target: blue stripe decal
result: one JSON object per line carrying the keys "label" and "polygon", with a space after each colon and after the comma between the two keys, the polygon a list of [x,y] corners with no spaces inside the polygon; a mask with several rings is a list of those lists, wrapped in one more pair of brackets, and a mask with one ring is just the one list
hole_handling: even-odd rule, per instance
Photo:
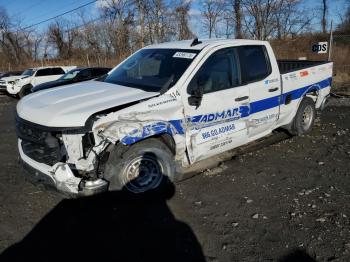
{"label": "blue stripe decal", "polygon": [[276,96],[274,97],[273,97],[250,103],[250,115],[258,112],[262,111],[279,106],[279,104],[280,96]]}
{"label": "blue stripe decal", "polygon": [[[219,123],[223,121],[235,120],[246,117],[255,113],[256,113],[279,106],[284,103],[287,96],[291,95],[293,100],[299,99],[301,97],[309,90],[314,89],[318,90],[331,86],[332,78],[328,78],[317,83],[288,92],[284,93],[280,95],[250,103],[250,107],[246,106],[241,106],[238,108],[230,108],[221,112],[213,113],[205,115],[198,115],[188,118],[187,121],[196,124],[201,123],[201,127],[214,125],[218,124],[217,120],[223,120]],[[142,127],[142,130],[136,129],[127,136],[123,137],[121,140],[122,144],[130,145],[147,137],[162,134],[167,134],[171,135],[178,134],[185,135],[185,130],[183,124],[185,120],[170,120],[168,121],[160,121],[153,124],[146,125]]]}
{"label": "blue stripe decal", "polygon": [[257,101],[250,103],[250,114],[252,114],[269,109],[279,106],[279,105],[284,103],[287,96],[291,94],[292,96],[292,100],[294,100],[298,99],[304,95],[309,89],[314,88],[318,90],[330,86],[332,79],[333,78],[329,78],[317,83],[288,92],[284,93],[281,95],[276,96],[269,98]]}

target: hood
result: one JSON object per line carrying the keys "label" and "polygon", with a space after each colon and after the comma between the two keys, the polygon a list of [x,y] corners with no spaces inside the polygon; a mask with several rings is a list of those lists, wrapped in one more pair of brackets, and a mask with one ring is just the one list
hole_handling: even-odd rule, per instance
{"label": "hood", "polygon": [[13,76],[5,77],[1,78],[1,80],[5,80],[6,82],[10,81],[14,81],[18,79],[21,79],[28,76],[16,75],[18,76]]}
{"label": "hood", "polygon": [[17,105],[17,113],[19,117],[28,121],[41,125],[51,127],[77,127],[84,126],[86,121],[92,114],[111,108],[132,102],[152,97],[160,94],[156,92],[147,92],[140,89],[102,82],[96,81],[88,81],[80,83],[58,87],[31,94],[21,99]]}

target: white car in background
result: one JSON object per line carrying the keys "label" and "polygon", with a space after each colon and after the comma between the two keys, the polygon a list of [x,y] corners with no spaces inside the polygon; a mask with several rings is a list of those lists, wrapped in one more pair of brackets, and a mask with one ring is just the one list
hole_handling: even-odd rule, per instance
{"label": "white car in background", "polygon": [[31,68],[24,71],[21,75],[2,78],[0,81],[0,85],[6,86],[7,92],[12,95],[17,95],[21,98],[31,92],[30,90],[35,86],[43,83],[56,80],[70,70],[76,68],[76,66],[52,66],[50,67],[43,67]]}

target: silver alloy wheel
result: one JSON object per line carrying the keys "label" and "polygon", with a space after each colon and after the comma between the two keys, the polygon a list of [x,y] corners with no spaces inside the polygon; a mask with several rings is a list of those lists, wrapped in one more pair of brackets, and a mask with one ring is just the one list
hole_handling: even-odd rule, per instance
{"label": "silver alloy wheel", "polygon": [[163,178],[163,168],[161,164],[155,158],[148,156],[139,156],[134,159],[128,164],[123,173],[122,178],[123,185],[131,192],[136,193],[141,193],[158,187],[161,182]]}
{"label": "silver alloy wheel", "polygon": [[314,115],[312,106],[308,105],[307,105],[304,110],[302,117],[302,125],[304,130],[308,130],[310,127],[312,123]]}

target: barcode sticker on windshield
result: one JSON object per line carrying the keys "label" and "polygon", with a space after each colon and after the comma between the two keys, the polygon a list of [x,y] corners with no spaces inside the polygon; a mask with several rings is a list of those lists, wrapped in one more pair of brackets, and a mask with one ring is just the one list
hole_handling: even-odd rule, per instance
{"label": "barcode sticker on windshield", "polygon": [[173,55],[174,58],[178,58],[193,59],[196,55],[196,53],[179,52],[177,52]]}

